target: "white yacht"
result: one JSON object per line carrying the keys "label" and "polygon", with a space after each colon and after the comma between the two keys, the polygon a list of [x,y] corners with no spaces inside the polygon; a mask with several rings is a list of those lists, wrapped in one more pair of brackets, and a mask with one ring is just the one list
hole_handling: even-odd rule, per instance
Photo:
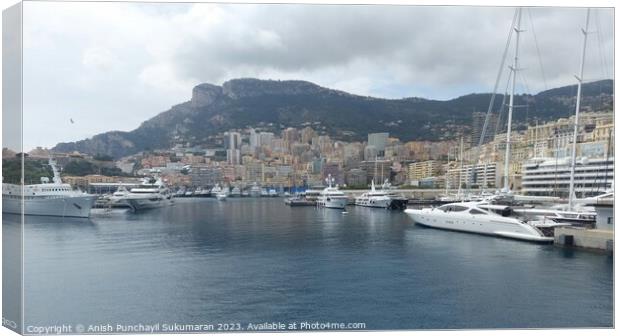
{"label": "white yacht", "polygon": [[302,196],[307,200],[312,202],[316,202],[321,194],[324,188],[323,186],[318,187],[318,186],[314,187],[311,187],[304,192]]}
{"label": "white yacht", "polygon": [[73,189],[69,184],[62,182],[54,160],[50,158],[49,163],[53,172],[53,180],[50,184],[48,177],[41,177],[41,184],[23,185],[3,183],[2,194],[2,212],[7,213],[30,215],[71,217],[89,217],[97,196]]}
{"label": "white yacht", "polygon": [[140,187],[132,188],[129,193],[128,193],[123,196],[118,198],[116,202],[125,203],[130,206],[132,210],[137,211],[162,207],[171,204],[171,195],[161,179],[159,178],[145,177]]}
{"label": "white yacht", "polygon": [[260,197],[261,195],[261,189],[257,184],[256,182],[255,182],[250,189],[249,194],[249,196],[254,197]]}
{"label": "white yacht", "polygon": [[225,190],[221,190],[221,191],[215,194],[215,197],[220,201],[225,201],[227,199],[228,195],[228,194]]}
{"label": "white yacht", "polygon": [[404,212],[413,219],[416,224],[434,228],[474,233],[541,243],[552,243],[555,238],[546,236],[540,229],[531,223],[526,222],[513,217],[509,217],[510,207],[504,206],[492,205],[487,202],[464,202],[460,203],[452,203],[441,206],[437,208],[408,209]]}
{"label": "white yacht", "polygon": [[277,190],[272,188],[268,190],[268,196],[271,197],[277,197],[279,196]]}
{"label": "white yacht", "polygon": [[396,195],[394,191],[390,189],[390,185],[387,179],[380,190],[375,189],[374,180],[371,181],[371,190],[363,194],[355,199],[355,205],[360,206],[377,208],[394,209],[404,210],[407,206],[408,200],[404,197]]}
{"label": "white yacht", "polygon": [[332,187],[332,184],[334,181],[330,174],[327,179],[328,185],[320,194],[316,202],[316,204],[320,207],[339,209],[345,209],[348,199],[346,195],[336,187]]}
{"label": "white yacht", "polygon": [[232,190],[230,196],[233,197],[241,197],[241,191],[239,187],[237,186],[235,186]]}
{"label": "white yacht", "polygon": [[214,196],[221,192],[222,190],[222,188],[218,185],[220,184],[216,184],[210,191],[210,194]]}
{"label": "white yacht", "polygon": [[355,198],[355,205],[359,206],[379,208],[388,208],[391,203],[391,198],[385,190],[376,190],[374,180],[372,180],[371,185],[371,190],[362,194],[361,196]]}

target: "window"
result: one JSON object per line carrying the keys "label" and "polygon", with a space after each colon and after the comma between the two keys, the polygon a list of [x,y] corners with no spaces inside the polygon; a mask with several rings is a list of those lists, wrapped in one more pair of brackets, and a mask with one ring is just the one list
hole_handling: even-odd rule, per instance
{"label": "window", "polygon": [[613,217],[608,217],[607,220],[607,224],[612,225],[613,225]]}
{"label": "window", "polygon": [[472,209],[468,212],[473,215],[478,214],[486,214],[485,212],[477,209]]}

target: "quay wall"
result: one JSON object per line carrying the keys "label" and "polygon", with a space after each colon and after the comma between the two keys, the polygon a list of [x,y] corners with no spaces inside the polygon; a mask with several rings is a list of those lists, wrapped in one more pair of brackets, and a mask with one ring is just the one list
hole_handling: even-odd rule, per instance
{"label": "quay wall", "polygon": [[[607,252],[611,253],[613,250],[614,232],[607,230],[588,229],[567,227],[562,227],[560,228],[556,228],[554,232],[554,243],[563,246],[570,246]],[[572,237],[572,242],[570,241],[570,237]]]}

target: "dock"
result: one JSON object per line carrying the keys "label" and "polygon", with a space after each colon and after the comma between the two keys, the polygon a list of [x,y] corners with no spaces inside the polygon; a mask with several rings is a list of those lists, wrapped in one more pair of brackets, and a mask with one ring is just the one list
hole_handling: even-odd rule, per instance
{"label": "dock", "polygon": [[579,248],[612,254],[613,254],[614,236],[614,231],[609,230],[593,229],[574,227],[561,227],[555,229],[554,236],[554,243],[558,246]]}

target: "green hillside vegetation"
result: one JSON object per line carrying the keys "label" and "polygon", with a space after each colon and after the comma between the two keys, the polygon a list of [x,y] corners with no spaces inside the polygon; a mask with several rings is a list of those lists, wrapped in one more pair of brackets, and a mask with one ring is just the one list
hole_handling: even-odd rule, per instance
{"label": "green hillside vegetation", "polygon": [[[51,167],[48,164],[47,160],[26,158],[24,161],[24,182],[27,184],[36,184],[41,183],[41,177],[48,177],[51,182],[53,175]],[[20,158],[16,158],[12,159],[2,159],[2,166],[3,182],[8,183],[19,184],[21,179],[21,162]]]}
{"label": "green hillside vegetation", "polygon": [[62,169],[62,175],[79,176],[84,176],[88,175],[97,174],[107,176],[127,176],[119,168],[115,167],[111,167],[107,165],[98,164],[84,159],[71,159]]}

